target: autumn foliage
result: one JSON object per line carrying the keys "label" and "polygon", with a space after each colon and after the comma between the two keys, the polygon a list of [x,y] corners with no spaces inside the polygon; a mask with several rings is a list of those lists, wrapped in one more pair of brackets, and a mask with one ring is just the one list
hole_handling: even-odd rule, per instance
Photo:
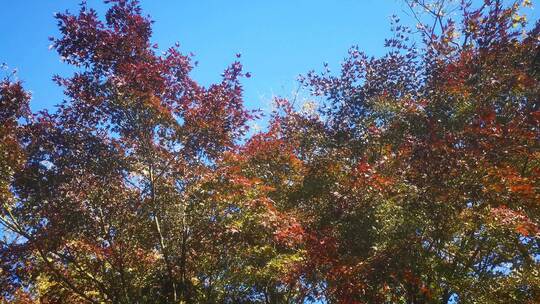
{"label": "autumn foliage", "polygon": [[0,301],[10,303],[540,303],[540,23],[528,22],[522,12],[531,2],[477,1],[404,1],[419,24],[414,31],[395,18],[391,24],[394,36],[386,40],[387,55],[370,58],[357,47],[351,48],[339,72],[309,72],[299,81],[313,99],[303,109],[288,99],[279,97],[265,132],[248,132],[248,123],[262,114],[244,108],[241,78],[250,76],[236,60],[223,72],[222,80],[205,88],[189,76],[195,64],[176,45],[163,52],[151,40],[151,19],[143,13],[137,1],[112,0],[104,17],[83,3],[78,13],[56,14],[61,35],[51,40],[61,59],[77,69],[70,77],[54,76],[54,82],[63,87],[66,98],[55,110],[30,113],[29,96],[20,82],[7,76],[0,84]]}

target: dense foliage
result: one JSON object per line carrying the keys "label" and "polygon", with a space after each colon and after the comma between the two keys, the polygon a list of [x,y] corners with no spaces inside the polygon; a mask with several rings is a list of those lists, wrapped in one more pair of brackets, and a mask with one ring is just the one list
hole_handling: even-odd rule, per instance
{"label": "dense foliage", "polygon": [[193,61],[175,46],[162,53],[150,40],[152,21],[144,15],[136,1],[112,0],[104,18],[83,3],[79,12],[56,14],[61,35],[51,41],[63,60],[77,69],[73,76],[53,78],[65,91],[66,99],[52,112],[29,113],[30,96],[19,82],[8,77],[0,83],[0,222],[4,236],[0,243],[0,301],[8,303],[500,303],[538,303],[540,297],[540,23],[530,24],[520,10],[531,1],[510,2],[486,0],[481,3],[409,0],[410,13],[420,22],[415,32],[395,20],[391,23],[394,36],[386,40],[387,55],[372,58],[353,46],[337,74],[310,72],[300,80],[316,101],[306,103],[302,109],[286,99],[278,99],[267,130],[249,136],[247,123],[260,115],[243,106],[241,78],[249,76],[236,61],[223,74],[222,81],[205,88],[189,77]]}

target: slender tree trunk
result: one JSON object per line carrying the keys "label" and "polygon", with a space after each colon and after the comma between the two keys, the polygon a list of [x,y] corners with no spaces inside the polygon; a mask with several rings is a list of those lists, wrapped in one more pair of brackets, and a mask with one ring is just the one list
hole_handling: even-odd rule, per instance
{"label": "slender tree trunk", "polygon": [[182,229],[182,236],[181,251],[180,266],[181,284],[180,289],[181,299],[189,302],[190,299],[188,291],[187,280],[187,234],[185,214],[185,208],[182,221],[183,222]]}
{"label": "slender tree trunk", "polygon": [[170,259],[161,227],[159,220],[158,213],[158,209],[156,205],[156,195],[153,168],[151,165],[149,169],[151,188],[151,197],[154,208],[154,217],[155,227],[159,237],[160,245],[161,249],[164,259],[171,286],[170,287],[171,289],[173,302],[177,302],[178,300],[176,283],[174,277],[171,264]]}

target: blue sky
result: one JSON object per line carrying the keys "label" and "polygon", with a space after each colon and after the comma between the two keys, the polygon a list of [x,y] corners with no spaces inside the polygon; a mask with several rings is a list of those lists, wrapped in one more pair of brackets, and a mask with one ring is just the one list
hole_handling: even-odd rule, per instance
{"label": "blue sky", "polygon": [[[141,0],[142,8],[155,19],[153,41],[164,49],[178,41],[184,53],[194,52],[199,63],[192,76],[203,84],[208,84],[219,80],[221,73],[230,62],[235,61],[235,53],[241,53],[243,66],[254,76],[244,81],[247,107],[269,110],[272,95],[291,96],[298,86],[296,79],[298,75],[313,69],[321,69],[323,61],[330,63],[330,67],[337,68],[350,46],[357,45],[370,55],[379,55],[385,51],[382,47],[385,37],[389,36],[390,23],[388,18],[393,14],[397,14],[405,24],[414,25],[413,20],[403,13],[407,9],[400,0],[228,0]],[[35,1],[5,1],[0,12],[0,63],[5,62],[11,69],[17,68],[19,77],[33,94],[32,110],[50,108],[62,100],[62,90],[51,82],[52,74],[69,75],[71,69],[61,62],[54,50],[48,50],[48,37],[58,33],[53,13],[68,10],[76,13],[79,1],[71,0]],[[88,0],[89,5],[103,12],[106,6],[99,0]]]}
{"label": "blue sky", "polygon": [[[402,15],[404,7],[398,0],[338,0],[332,1],[310,0],[277,0],[269,1],[237,0],[226,1],[220,0],[162,0],[158,1],[142,0],[142,8],[155,19],[153,39],[163,50],[178,41],[184,53],[193,52],[200,65],[193,71],[193,77],[205,85],[219,80],[221,73],[230,62],[234,61],[236,52],[242,54],[241,60],[245,67],[254,76],[244,81],[246,102],[250,108],[268,109],[272,95],[290,96],[297,86],[296,77],[312,69],[320,69],[325,61],[336,67],[345,56],[348,48],[356,43],[369,54],[377,55],[383,51],[381,47],[389,31],[389,17],[394,13]],[[56,36],[58,32],[53,14],[67,9],[73,12],[77,11],[79,1],[69,0],[37,1],[5,1],[0,12],[0,63],[5,62],[10,69],[17,68],[19,77],[33,94],[32,110],[50,108],[62,100],[62,90],[51,82],[52,74],[69,75],[71,68],[62,63],[54,50],[49,50],[48,36]],[[103,12],[106,6],[100,1],[88,0],[89,5]]]}

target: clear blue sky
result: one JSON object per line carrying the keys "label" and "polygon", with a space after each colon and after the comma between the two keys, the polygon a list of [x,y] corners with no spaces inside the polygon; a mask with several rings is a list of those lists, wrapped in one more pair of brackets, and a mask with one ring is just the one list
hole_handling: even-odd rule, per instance
{"label": "clear blue sky", "polygon": [[[220,74],[229,63],[235,60],[235,53],[242,53],[242,62],[253,77],[244,81],[246,102],[250,108],[268,108],[270,98],[273,94],[289,96],[297,85],[295,80],[298,74],[305,73],[311,69],[319,69],[325,61],[336,67],[344,57],[349,47],[356,44],[369,53],[374,55],[382,52],[382,44],[389,31],[389,16],[395,13],[402,14],[403,7],[398,0],[274,0],[270,1],[236,0],[227,1],[221,0],[142,0],[141,4],[145,12],[151,15],[154,21],[153,39],[162,49],[179,42],[184,53],[194,52],[199,63],[193,74],[194,78],[204,84],[219,80]],[[60,0],[50,1],[34,0],[30,1],[3,1],[0,13],[0,63],[4,62],[11,68],[17,68],[19,77],[33,94],[32,110],[49,108],[63,100],[62,91],[51,82],[52,74],[69,75],[70,68],[62,63],[54,50],[48,50],[48,37],[58,33],[53,13],[68,10],[76,13],[78,0]],[[88,0],[89,5],[103,12],[105,7],[101,0]]]}
{"label": "clear blue sky", "polygon": [[[246,102],[250,108],[268,109],[270,97],[274,95],[290,96],[297,86],[296,77],[312,69],[320,69],[323,62],[329,62],[331,67],[337,67],[346,54],[349,47],[356,44],[370,55],[382,54],[384,38],[389,36],[389,17],[393,14],[399,15],[405,23],[414,26],[414,22],[404,14],[405,7],[400,0],[230,0],[141,0],[142,8],[155,19],[153,39],[163,50],[178,41],[184,53],[194,52],[199,63],[193,74],[194,78],[204,84],[219,80],[220,74],[227,65],[234,60],[236,52],[242,53],[242,61],[247,71],[251,72],[253,77],[244,81]],[[76,12],[78,8],[77,0],[46,0],[18,1],[4,0],[0,12],[0,62],[6,62],[10,68],[17,68],[19,77],[33,94],[31,106],[33,110],[49,108],[63,99],[61,90],[51,82],[52,74],[69,75],[70,68],[63,64],[54,50],[48,50],[48,37],[57,35],[57,28],[53,13],[68,10]],[[89,5],[103,12],[105,7],[101,0],[88,0]]]}

